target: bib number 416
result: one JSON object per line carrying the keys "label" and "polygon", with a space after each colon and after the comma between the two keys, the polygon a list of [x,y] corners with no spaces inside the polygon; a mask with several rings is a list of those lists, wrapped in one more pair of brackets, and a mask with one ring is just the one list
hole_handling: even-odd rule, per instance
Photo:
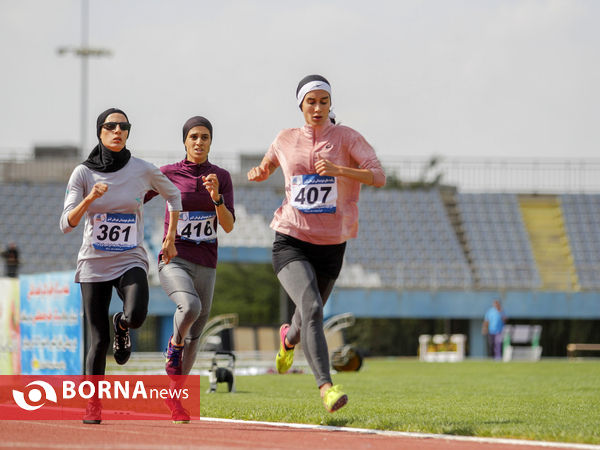
{"label": "bib number 416", "polygon": [[204,222],[199,222],[194,225],[190,222],[185,225],[181,231],[181,236],[191,240],[200,240],[201,236],[206,239],[211,237],[214,233],[214,227],[211,220]]}
{"label": "bib number 416", "polygon": [[185,211],[181,212],[177,226],[177,233],[181,239],[198,243],[203,242],[209,242],[214,241],[217,237],[217,218],[215,212],[197,211]]}

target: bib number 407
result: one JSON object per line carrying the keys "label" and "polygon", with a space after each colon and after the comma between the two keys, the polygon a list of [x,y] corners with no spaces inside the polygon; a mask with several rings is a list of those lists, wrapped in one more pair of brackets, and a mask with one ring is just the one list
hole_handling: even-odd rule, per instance
{"label": "bib number 407", "polygon": [[299,175],[291,177],[291,184],[290,201],[291,205],[304,213],[335,213],[336,209],[337,193],[337,182],[334,177],[326,176],[321,176],[317,174],[307,174],[305,175]]}
{"label": "bib number 407", "polygon": [[299,191],[295,197],[294,202],[303,205],[307,204],[309,205],[313,205],[317,203],[327,203],[327,198],[332,190],[332,186],[303,186]]}

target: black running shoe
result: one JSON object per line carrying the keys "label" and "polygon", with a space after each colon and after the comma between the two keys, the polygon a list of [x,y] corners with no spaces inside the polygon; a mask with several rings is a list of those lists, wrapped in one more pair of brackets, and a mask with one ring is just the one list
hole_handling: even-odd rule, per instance
{"label": "black running shoe", "polygon": [[131,353],[131,344],[129,332],[129,329],[123,330],[119,325],[120,319],[122,315],[122,312],[118,312],[113,317],[114,336],[113,351],[115,360],[119,365],[123,365],[129,360]]}

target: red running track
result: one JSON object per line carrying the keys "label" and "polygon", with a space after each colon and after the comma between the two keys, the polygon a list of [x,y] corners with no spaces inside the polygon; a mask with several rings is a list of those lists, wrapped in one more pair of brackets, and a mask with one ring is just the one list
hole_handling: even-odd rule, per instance
{"label": "red running track", "polygon": [[321,449],[335,450],[340,449],[404,449],[427,450],[431,449],[468,450],[498,450],[502,449],[525,450],[557,448],[600,449],[600,446],[502,440],[481,440],[449,436],[423,435],[410,436],[402,433],[387,433],[348,431],[338,428],[300,425],[296,427],[255,422],[202,419],[201,421],[179,426],[166,421],[106,421],[99,425],[85,425],[77,421],[0,421],[0,448],[71,449],[164,449],[175,448],[198,449],[308,449],[312,450]]}

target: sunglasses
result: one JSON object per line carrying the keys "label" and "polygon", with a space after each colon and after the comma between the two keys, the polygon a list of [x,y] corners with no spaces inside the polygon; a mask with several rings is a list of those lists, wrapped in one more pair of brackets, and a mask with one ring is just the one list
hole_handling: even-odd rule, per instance
{"label": "sunglasses", "polygon": [[110,131],[115,130],[118,125],[122,131],[129,131],[131,127],[131,124],[127,122],[106,122],[101,126],[105,129]]}

